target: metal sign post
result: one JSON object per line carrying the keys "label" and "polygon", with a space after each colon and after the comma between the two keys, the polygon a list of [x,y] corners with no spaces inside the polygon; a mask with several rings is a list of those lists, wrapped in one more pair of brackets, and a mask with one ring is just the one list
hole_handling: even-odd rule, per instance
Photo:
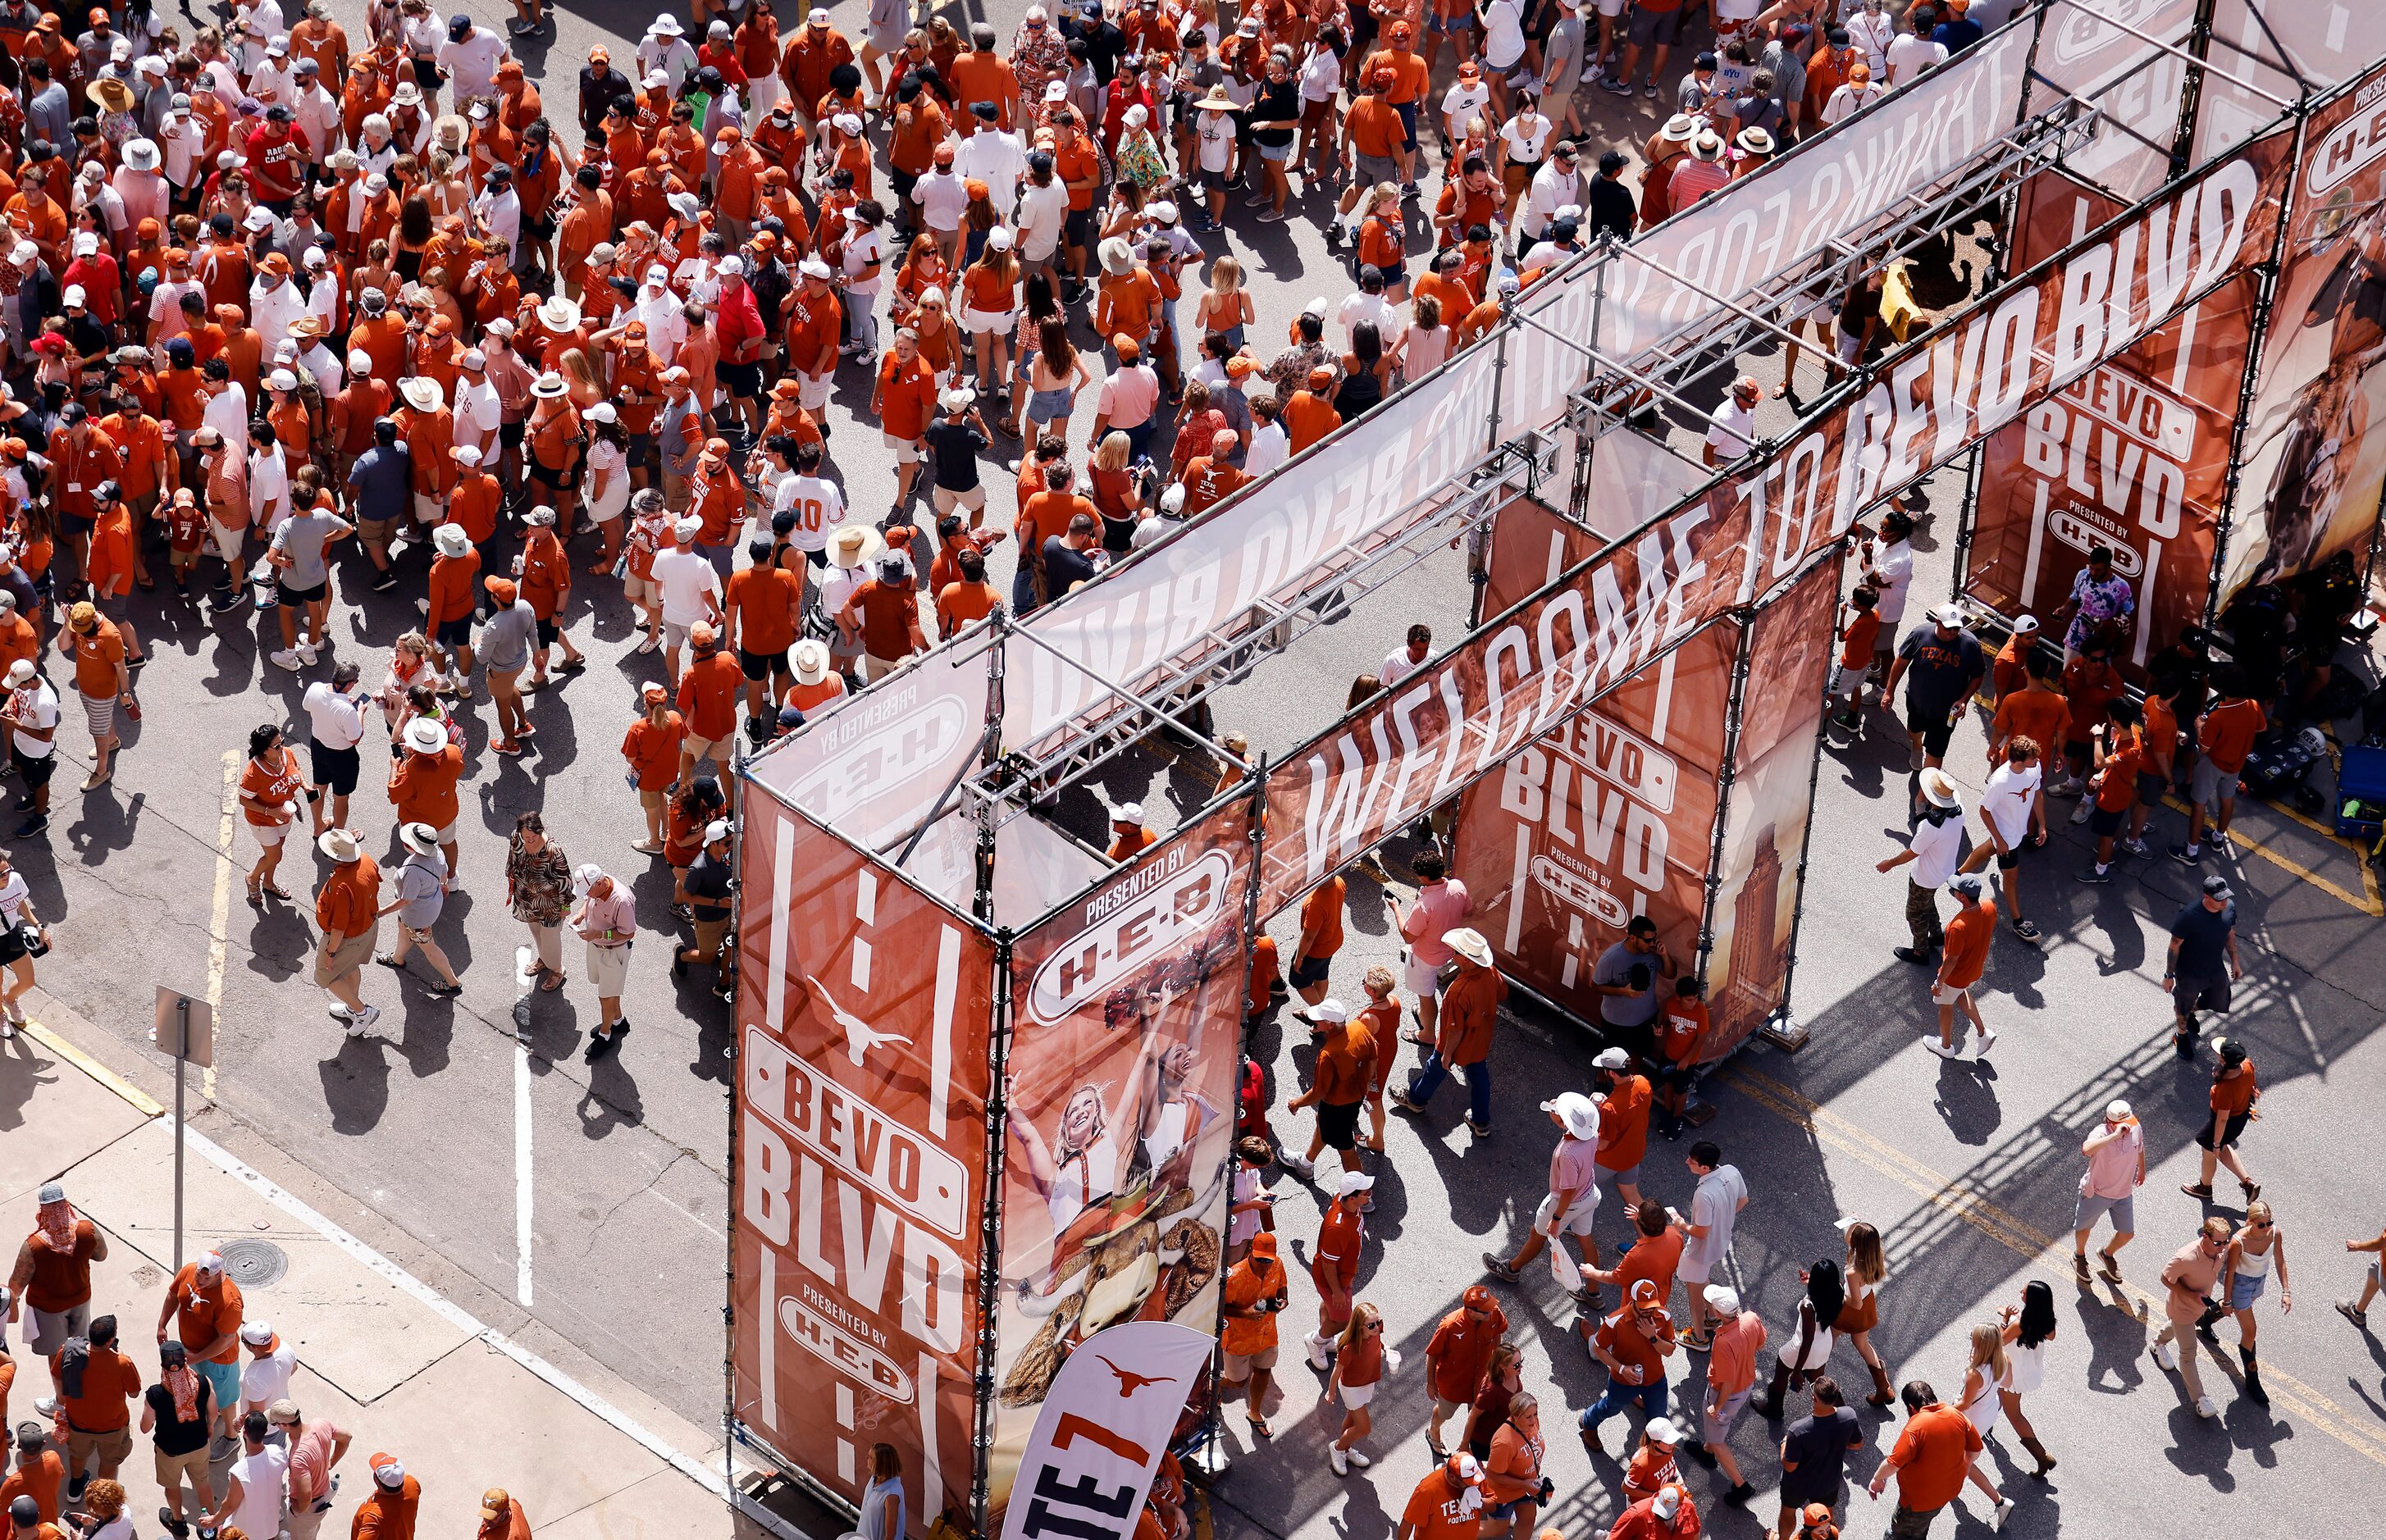
{"label": "metal sign post", "polygon": [[213,1068],[213,1009],[205,1000],[186,995],[161,984],[158,988],[153,1035],[157,1047],[174,1056],[174,1138],[173,1265],[178,1272],[183,1263],[185,1084],[187,1065]]}

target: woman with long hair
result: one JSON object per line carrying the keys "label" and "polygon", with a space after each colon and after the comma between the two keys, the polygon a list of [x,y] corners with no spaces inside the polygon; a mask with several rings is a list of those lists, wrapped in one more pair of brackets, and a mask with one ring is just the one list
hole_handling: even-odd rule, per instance
{"label": "woman with long hair", "polygon": [[1366,1470],[1372,1460],[1355,1446],[1372,1431],[1371,1399],[1384,1375],[1397,1368],[1399,1354],[1384,1343],[1382,1313],[1373,1304],[1362,1301],[1353,1305],[1351,1319],[1338,1339],[1335,1362],[1325,1391],[1328,1400],[1338,1400],[1345,1409],[1342,1425],[1328,1450],[1328,1463],[1337,1475],[1345,1475],[1352,1465]]}
{"label": "woman with long hair", "polygon": [[1471,1406],[1463,1432],[1465,1445],[1477,1460],[1488,1459],[1496,1431],[1506,1421],[1512,1400],[1522,1392],[1523,1354],[1519,1347],[1504,1340],[1495,1347]]}
{"label": "woman with long hair", "polygon": [[33,959],[23,931],[29,926],[46,948],[49,932],[33,908],[29,884],[16,873],[6,853],[0,853],[0,966],[6,969],[6,982],[0,982],[0,1038],[9,1037],[27,1020],[20,1000],[36,982]]}
{"label": "woman with long hair", "polygon": [[403,282],[412,282],[420,276],[424,252],[435,237],[436,228],[431,202],[420,190],[408,193],[401,205],[393,253],[393,269]]}
{"label": "woman with long hair", "polygon": [[1984,1441],[1982,1452],[1970,1459],[1966,1477],[1995,1505],[1990,1526],[2000,1529],[2010,1512],[2010,1505],[1984,1468],[1985,1442],[2003,1409],[2001,1384],[2010,1371],[2002,1322],[1984,1322],[1972,1327],[1969,1338],[1969,1357],[1958,1405]]}
{"label": "woman with long hair", "polygon": [[295,826],[298,798],[307,786],[307,778],[294,751],[286,745],[280,726],[269,722],[256,727],[248,736],[248,757],[240,780],[239,800],[247,826],[259,845],[259,857],[247,874],[246,894],[249,904],[261,907],[268,896],[288,902],[293,896],[273,881],[289,831]]}
{"label": "woman with long hair", "polygon": [[1039,268],[1027,271],[1021,288],[1022,300],[1018,310],[1010,394],[1010,413],[1001,432],[1008,437],[1023,437],[1022,422],[1035,387],[1035,361],[1044,353],[1044,329],[1046,321],[1066,321],[1066,315],[1058,300],[1050,275]]}
{"label": "woman with long hair", "polygon": [[1197,305],[1195,327],[1203,336],[1221,335],[1226,338],[1232,351],[1239,351],[1246,343],[1246,329],[1256,318],[1252,298],[1243,285],[1244,272],[1238,260],[1231,255],[1221,255],[1212,261],[1208,286]]}
{"label": "woman with long hair", "polygon": [[1819,1260],[1800,1274],[1807,1291],[1799,1303],[1798,1319],[1777,1358],[1769,1390],[1759,1409],[1769,1420],[1782,1417],[1785,1394],[1792,1387],[1802,1388],[1825,1371],[1835,1341],[1834,1327],[1846,1303],[1840,1264],[1827,1258]]}
{"label": "woman with long hair", "polygon": [[889,1444],[874,1442],[870,1450],[869,1479],[857,1506],[859,1517],[856,1534],[863,1540],[905,1540],[907,1503],[902,1482],[902,1465],[899,1452]]}
{"label": "woman with long hair", "polygon": [[601,543],[597,557],[586,569],[591,575],[609,573],[618,559],[623,538],[622,518],[631,495],[628,467],[629,435],[620,422],[618,410],[611,401],[600,401],[584,414],[583,421],[589,442],[584,453],[582,495]]}
{"label": "woman with long hair", "polygon": [[1846,1258],[1841,1270],[1845,1301],[1833,1327],[1852,1343],[1871,1374],[1875,1391],[1866,1399],[1868,1405],[1885,1409],[1895,1402],[1895,1393],[1869,1335],[1877,1324],[1877,1295],[1887,1272],[1884,1250],[1878,1231],[1866,1221],[1856,1220],[1844,1222]]}
{"label": "woman with long hair", "polygon": [[971,335],[977,379],[983,391],[991,394],[1009,372],[1012,330],[1016,324],[1019,262],[1007,230],[988,233],[982,254],[976,257],[962,276],[964,330]]}
{"label": "woman with long hair", "polygon": [[1342,356],[1342,379],[1334,397],[1334,406],[1345,424],[1372,408],[1383,399],[1388,369],[1378,328],[1374,321],[1363,319],[1352,324],[1350,351]]}
{"label": "woman with long hair", "polygon": [[2269,1273],[2275,1269],[2280,1283],[2280,1312],[2292,1310],[2292,1296],[2282,1234],[2267,1202],[2257,1199],[2248,1203],[2244,1221],[2230,1241],[2224,1266],[2221,1296],[2241,1328],[2241,1355],[2246,1395],[2258,1405],[2268,1406],[2268,1398],[2259,1380],[2255,1344],[2257,1330],[2253,1306],[2265,1292]]}
{"label": "woman with long hair", "polygon": [[1031,367],[1025,415],[1036,437],[1049,431],[1065,436],[1075,399],[1091,382],[1090,374],[1070,339],[1066,320],[1056,317],[1046,319],[1039,330],[1037,353]]}
{"label": "woman with long hair", "polygon": [[547,836],[541,815],[534,809],[519,813],[510,841],[506,870],[509,907],[530,931],[538,986],[543,993],[559,991],[566,982],[561,938],[561,926],[573,903],[572,870],[562,849]]}
{"label": "woman with long hair", "polygon": [[2025,1285],[2020,1308],[2005,1307],[2000,1314],[2007,1366],[1998,1384],[2002,1411],[2014,1427],[2024,1447],[2038,1461],[2032,1476],[2043,1480],[2059,1462],[2043,1448],[2023,1409],[2022,1398],[2043,1383],[2045,1346],[2056,1335],[2057,1321],[2052,1287],[2043,1281],[2034,1280]]}
{"label": "woman with long hair", "polygon": [[1438,295],[1425,294],[1413,297],[1411,319],[1395,349],[1395,368],[1402,383],[1413,382],[1431,373],[1448,357],[1452,338],[1452,328],[1445,323]]}

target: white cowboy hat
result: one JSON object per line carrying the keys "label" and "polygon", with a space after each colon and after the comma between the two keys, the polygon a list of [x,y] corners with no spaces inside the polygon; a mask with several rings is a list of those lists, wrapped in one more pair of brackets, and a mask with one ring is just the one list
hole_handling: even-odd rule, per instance
{"label": "white cowboy hat", "polygon": [[1567,1092],[1540,1104],[1543,1110],[1552,1112],[1563,1122],[1571,1135],[1578,1139],[1593,1139],[1598,1132],[1600,1119],[1598,1107],[1589,1096],[1577,1092]]}
{"label": "white cowboy hat", "polygon": [[820,640],[808,638],[795,644],[790,656],[790,665],[794,677],[798,682],[808,685],[819,684],[826,677],[831,660],[827,646]]}
{"label": "white cowboy hat", "polygon": [[838,567],[849,570],[863,568],[884,549],[884,541],[877,532],[865,525],[852,525],[841,530],[831,544],[831,560]]}
{"label": "white cowboy hat", "polygon": [[569,392],[569,384],[561,374],[548,370],[538,377],[532,387],[532,395],[543,399],[559,398]]}
{"label": "white cowboy hat", "polygon": [[358,860],[362,854],[361,845],[353,833],[345,829],[332,829],[318,837],[317,846],[323,855],[339,864],[347,864]]}
{"label": "white cowboy hat", "polygon": [[[438,847],[437,831],[426,822],[410,821],[400,825],[399,839],[410,850],[419,854],[429,854]],[[445,732],[440,732],[439,736],[444,745]],[[427,719],[416,719],[421,722]]]}
{"label": "white cowboy hat", "polygon": [[428,412],[439,409],[444,405],[442,389],[437,380],[427,377],[413,376],[402,379],[399,382],[399,394],[408,406],[418,410]]}
{"label": "white cowboy hat", "polygon": [[675,17],[667,12],[659,15],[647,30],[649,35],[671,38],[676,38],[684,35],[684,29]]}
{"label": "white cowboy hat", "polygon": [[425,754],[437,754],[448,747],[448,738],[445,728],[437,721],[426,717],[418,717],[408,722],[403,734],[404,745],[411,752]]}
{"label": "white cowboy hat", "polygon": [[440,555],[459,557],[467,554],[471,548],[471,537],[458,524],[441,524],[433,531],[433,544]]}
{"label": "white cowboy hat", "polygon": [[1488,968],[1493,965],[1492,951],[1487,939],[1475,929],[1463,927],[1444,933],[1441,941],[1459,955],[1476,965]]}
{"label": "white cowboy hat", "polygon": [[542,303],[538,309],[538,316],[543,324],[555,332],[568,332],[576,327],[583,318],[580,307],[573,300],[557,294]]}

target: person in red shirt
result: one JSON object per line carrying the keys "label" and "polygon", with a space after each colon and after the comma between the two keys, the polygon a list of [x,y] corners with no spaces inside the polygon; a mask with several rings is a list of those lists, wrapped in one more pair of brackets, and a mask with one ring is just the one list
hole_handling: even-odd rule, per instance
{"label": "person in red shirt", "polygon": [[956,579],[938,591],[936,607],[939,640],[948,639],[989,614],[1001,598],[997,589],[986,580],[984,555],[973,547],[961,550],[955,559]]}
{"label": "person in red shirt", "polygon": [[745,682],[737,659],[721,648],[718,635],[710,624],[699,621],[690,628],[689,639],[694,659],[681,677],[676,703],[685,722],[687,734],[679,757],[679,781],[686,784],[698,759],[712,760],[728,806],[734,808],[734,779],[729,773],[734,736],[737,729],[736,703]]}
{"label": "person in red shirt", "polygon": [[1508,1321],[1488,1287],[1479,1283],[1467,1286],[1459,1308],[1444,1316],[1430,1339],[1425,1351],[1428,1388],[1432,1402],[1427,1434],[1428,1446],[1438,1459],[1447,1458],[1442,1428],[1449,1416],[1470,1407],[1492,1353],[1507,1331]]}
{"label": "person in red shirt", "polygon": [[1925,1045],[1943,1058],[1955,1058],[1959,1052],[1953,1034],[1954,1013],[1960,1008],[1979,1035],[1978,1049],[1984,1056],[1995,1040],[1971,994],[1982,975],[1995,930],[1997,911],[1994,899],[1984,895],[1980,877],[1966,872],[1954,878],[1948,886],[1958,901],[1958,910],[1945,925],[1944,951],[1932,995],[1938,1007],[1940,1029],[1937,1040]]}
{"label": "person in red shirt", "polygon": [[1670,1483],[1626,1509],[1608,1533],[1607,1540],[1694,1540],[1702,1533],[1696,1505],[1681,1484]]}
{"label": "person in red shirt", "polygon": [[2185,843],[2169,847],[2173,858],[2191,864],[2199,858],[2208,816],[2216,844],[2225,844],[2233,816],[2240,777],[2255,738],[2269,725],[2262,706],[2249,697],[2247,678],[2242,670],[2233,666],[2220,670],[2214,681],[2217,699],[2195,724],[2196,743],[2201,751],[2191,771],[2190,822]]}
{"label": "person in red shirt", "polygon": [[1182,518],[1192,519],[1230,496],[1252,478],[1234,464],[1231,457],[1239,446],[1239,437],[1233,430],[1222,429],[1212,433],[1208,454],[1192,457],[1184,467],[1181,481],[1186,492]]}
{"label": "person in red shirt", "polygon": [[1329,1366],[1325,1349],[1349,1325],[1353,1310],[1352,1292],[1365,1236],[1363,1211],[1374,1204],[1370,1194],[1375,1179],[1351,1169],[1342,1173],[1334,1197],[1322,1217],[1309,1272],[1319,1292],[1317,1331],[1304,1339],[1309,1365],[1323,1371]]}

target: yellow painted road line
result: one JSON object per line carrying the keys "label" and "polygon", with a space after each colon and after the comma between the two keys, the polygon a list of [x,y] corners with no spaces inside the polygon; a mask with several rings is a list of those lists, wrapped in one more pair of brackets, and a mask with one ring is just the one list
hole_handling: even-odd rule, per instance
{"label": "yellow painted road line", "polygon": [[29,1036],[72,1065],[148,1117],[162,1116],[166,1109],[162,1105],[98,1061],[33,1020],[28,1020],[22,1028]]}
{"label": "yellow painted road line", "polygon": [[[2231,828],[2227,836],[2232,843],[2261,857],[2353,908],[2378,918],[2386,918],[2386,899],[2382,899],[2377,880],[2363,848],[2292,808],[2266,805],[2294,819],[2324,838],[2349,850],[2362,876],[2364,892],[2358,895],[2280,852]],[[2165,805],[2186,815],[2191,811],[2189,805],[2173,796],[2166,796]],[[2207,839],[2216,832],[2207,828]]]}
{"label": "yellow painted road line", "polygon": [[[221,758],[223,791],[220,812],[218,854],[215,865],[206,996],[220,1041],[223,1025],[221,1004],[228,949],[229,888],[232,868],[241,765],[241,751],[228,748]],[[217,1099],[217,1071],[211,1063],[203,1070],[202,1093],[211,1104]]]}
{"label": "yellow painted road line", "polygon": [[[1744,1066],[1734,1065],[1721,1078],[1750,1099],[1826,1144],[1862,1161],[1938,1208],[2024,1257],[2038,1271],[2059,1283],[2077,1281],[2068,1262],[2048,1259],[2048,1253],[2060,1250],[2064,1236],[2052,1235],[1948,1179],[1888,1143],[1782,1083]],[[2265,1362],[2262,1371],[2274,1403],[2373,1461],[2386,1466],[2386,1445],[2355,1421],[2354,1415],[2322,1394]],[[2122,1287],[2144,1319],[2162,1302],[2133,1284]]]}

